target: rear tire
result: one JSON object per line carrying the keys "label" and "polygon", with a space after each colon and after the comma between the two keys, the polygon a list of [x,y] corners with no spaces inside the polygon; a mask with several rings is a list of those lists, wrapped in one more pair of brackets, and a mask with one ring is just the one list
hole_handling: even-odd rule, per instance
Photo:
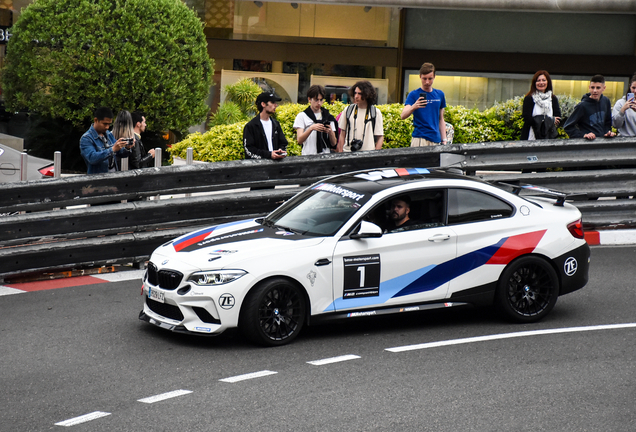
{"label": "rear tire", "polygon": [[304,297],[300,289],[294,284],[282,278],[276,278],[263,282],[247,295],[239,322],[239,327],[244,336],[258,344],[268,346],[278,346],[286,344],[295,339],[302,328],[306,317],[306,307]]}
{"label": "rear tire", "polygon": [[495,306],[504,316],[514,321],[522,323],[536,322],[545,317],[552,309],[556,303],[559,292],[559,283],[557,274],[551,265],[543,259],[531,256],[525,256],[514,261],[506,267],[500,277],[495,298]]}

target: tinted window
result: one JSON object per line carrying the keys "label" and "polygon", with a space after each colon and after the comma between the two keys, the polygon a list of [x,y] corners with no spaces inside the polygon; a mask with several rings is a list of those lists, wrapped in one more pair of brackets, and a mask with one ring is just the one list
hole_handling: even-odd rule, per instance
{"label": "tinted window", "polygon": [[[364,219],[380,226],[386,233],[406,231],[443,226],[444,216],[444,189],[427,189],[411,191],[393,196],[387,199],[373,208],[370,212],[366,214]],[[393,215],[393,199],[404,202],[408,202],[408,220],[400,225],[396,225]]]}
{"label": "tinted window", "polygon": [[513,207],[500,199],[488,194],[474,190],[464,189],[449,189],[448,196],[448,224],[454,224],[490,220],[509,217],[513,214]]}

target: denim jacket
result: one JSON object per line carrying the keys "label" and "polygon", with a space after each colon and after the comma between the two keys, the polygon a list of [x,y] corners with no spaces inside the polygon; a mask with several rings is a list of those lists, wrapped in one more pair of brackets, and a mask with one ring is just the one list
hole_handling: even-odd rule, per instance
{"label": "denim jacket", "polygon": [[[100,136],[99,137],[92,124],[88,131],[80,138],[80,152],[87,166],[87,174],[109,173],[109,164],[111,160],[114,167],[119,170],[117,166],[118,162],[118,158],[114,157],[114,153],[112,147],[116,141],[114,135],[109,131],[105,132],[106,142],[104,142]],[[117,154],[121,157],[127,157],[130,152],[123,147]]]}

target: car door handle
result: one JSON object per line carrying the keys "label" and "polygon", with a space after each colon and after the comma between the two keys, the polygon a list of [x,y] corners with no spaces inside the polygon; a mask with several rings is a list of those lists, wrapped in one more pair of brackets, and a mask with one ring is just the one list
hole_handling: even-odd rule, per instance
{"label": "car door handle", "polygon": [[321,266],[328,265],[332,262],[328,259],[320,259],[315,262],[315,266]]}
{"label": "car door handle", "polygon": [[428,241],[433,242],[440,242],[445,241],[450,239],[450,235],[448,234],[436,234],[428,239]]}

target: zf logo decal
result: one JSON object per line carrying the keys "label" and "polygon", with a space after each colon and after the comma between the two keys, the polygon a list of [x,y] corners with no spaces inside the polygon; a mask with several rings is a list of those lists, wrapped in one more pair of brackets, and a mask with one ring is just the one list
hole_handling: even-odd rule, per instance
{"label": "zf logo decal", "polygon": [[223,309],[231,309],[235,304],[235,298],[230,294],[222,294],[219,299],[219,306]]}
{"label": "zf logo decal", "polygon": [[565,261],[564,266],[564,270],[565,274],[569,276],[573,276],[576,272],[578,268],[577,262],[575,258],[571,257]]}
{"label": "zf logo decal", "polygon": [[366,255],[364,256],[358,256],[344,257],[344,286],[343,299],[364,297],[379,296],[380,272],[380,255]]}

